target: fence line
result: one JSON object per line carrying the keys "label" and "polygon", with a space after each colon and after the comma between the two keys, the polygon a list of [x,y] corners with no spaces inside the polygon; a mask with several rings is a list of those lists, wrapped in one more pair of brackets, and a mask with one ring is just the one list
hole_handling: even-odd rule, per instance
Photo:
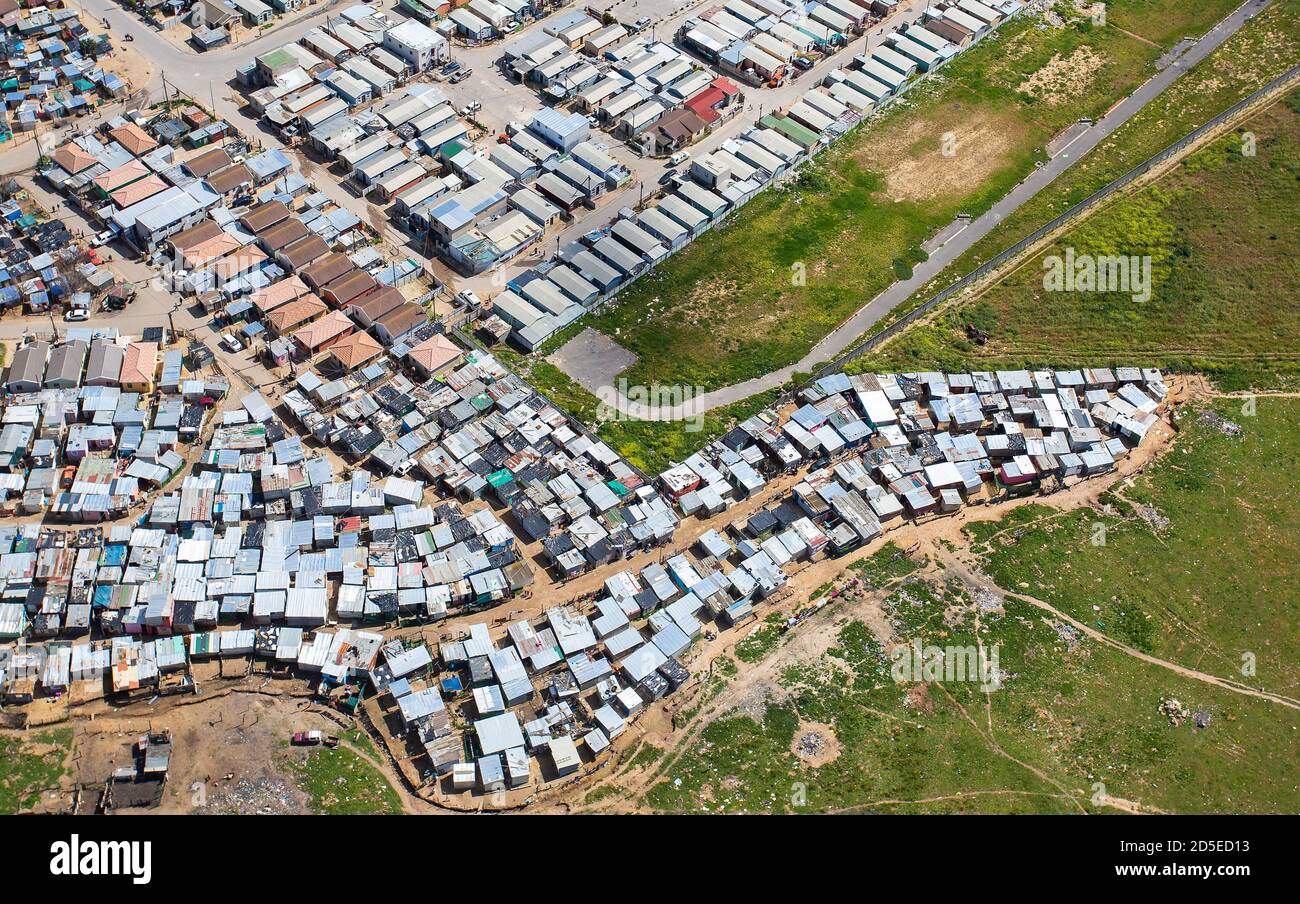
{"label": "fence line", "polygon": [[1045,237],[1176,155],[1241,112],[1300,76],[1299,64],[1139,164],[979,266],[898,319],[818,370],[816,375],[821,376],[841,370],[846,364],[881,345],[898,334],[948,299],[975,284]]}

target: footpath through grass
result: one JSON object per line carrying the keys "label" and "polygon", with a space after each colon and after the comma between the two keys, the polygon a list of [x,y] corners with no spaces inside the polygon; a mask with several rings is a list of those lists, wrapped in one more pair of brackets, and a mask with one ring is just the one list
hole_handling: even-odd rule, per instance
{"label": "footpath through grass", "polygon": [[1237,5],[1236,0],[1210,0],[1192,5],[1178,0],[1117,0],[1108,6],[1108,26],[1096,27],[1086,15],[1068,12],[1064,26],[1047,25],[1042,18],[1025,15],[960,57],[906,99],[829,150],[789,187],[763,193],[725,225],[682,251],[586,322],[630,349],[640,359],[626,374],[633,384],[682,383],[715,389],[795,362],[834,327],[923,256],[919,244],[960,212],[979,214],[1030,171],[1048,141],[1080,117],[1097,116],[1154,72],[1154,61],[1184,35],[1199,36]]}
{"label": "footpath through grass", "polygon": [[[1192,157],[1151,188],[1119,200],[1069,231],[1056,245],[971,301],[945,308],[928,323],[913,328],[878,352],[851,364],[850,370],[980,369],[1127,362],[1209,372],[1226,388],[1271,387],[1293,382],[1299,365],[1300,318],[1288,300],[1298,276],[1295,257],[1300,240],[1293,222],[1300,190],[1296,177],[1300,103],[1295,95],[1256,116],[1236,132]],[[898,310],[900,314],[1227,107],[1300,61],[1300,0],[1279,0],[1149,105],[1120,130],[1013,215]],[[1139,305],[1128,296],[1043,293],[1043,257],[1069,247],[1079,254],[1151,255],[1156,282],[1154,299]],[[967,323],[991,334],[989,344],[979,347],[966,338]]]}

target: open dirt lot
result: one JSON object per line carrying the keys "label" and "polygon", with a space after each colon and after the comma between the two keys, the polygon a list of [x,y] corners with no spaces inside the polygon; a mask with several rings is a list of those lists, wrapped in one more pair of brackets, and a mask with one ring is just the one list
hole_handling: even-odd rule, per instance
{"label": "open dirt lot", "polygon": [[149,85],[156,71],[153,63],[146,55],[135,49],[133,43],[118,43],[113,52],[104,62],[107,68],[119,75],[128,86],[128,94]]}

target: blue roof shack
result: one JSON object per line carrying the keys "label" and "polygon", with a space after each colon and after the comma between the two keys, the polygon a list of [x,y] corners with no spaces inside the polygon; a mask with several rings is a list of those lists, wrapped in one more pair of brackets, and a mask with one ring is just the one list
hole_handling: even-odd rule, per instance
{"label": "blue roof shack", "polygon": [[165,119],[150,127],[158,140],[165,144],[173,147],[179,145],[188,133],[189,129],[184,123],[177,119]]}

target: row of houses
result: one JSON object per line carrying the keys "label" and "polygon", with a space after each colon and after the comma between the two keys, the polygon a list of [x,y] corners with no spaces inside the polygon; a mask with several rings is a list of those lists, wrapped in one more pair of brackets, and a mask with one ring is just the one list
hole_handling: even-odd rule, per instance
{"label": "row of houses", "polygon": [[[508,325],[510,342],[530,352],[595,306],[601,304],[670,255],[721,222],[766,187],[778,181],[906,89],[911,80],[936,69],[961,51],[958,45],[929,30],[929,23],[895,31],[870,56],[855,58],[855,69],[831,71],[823,85],[812,89],[786,109],[762,116],[755,125],[715,150],[692,161],[685,175],[669,181],[664,198],[640,213],[622,210],[612,224],[560,249],[552,259],[517,276],[491,301],[493,313]],[[725,79],[718,79],[688,102],[688,108],[718,114],[734,102],[739,89]],[[578,116],[551,112],[550,119],[586,138]],[[1017,0],[1008,0],[1002,5],[1014,13],[1021,8]],[[662,135],[661,141],[689,140],[688,136]],[[568,133],[551,127],[561,138]]]}
{"label": "row of houses", "polygon": [[829,55],[844,47],[851,36],[861,33],[875,6],[878,14],[889,14],[894,4],[875,4],[868,0],[829,0],[825,3],[791,5],[774,0],[728,0],[724,4],[706,9],[698,16],[687,20],[678,31],[677,38],[681,44],[723,71],[749,84],[775,86],[783,83],[797,59],[809,60],[811,54]]}
{"label": "row of houses", "polygon": [[605,52],[598,79],[584,83],[576,93],[576,107],[619,138],[636,142],[643,153],[664,154],[699,139],[717,123],[740,109],[732,104],[744,98],[730,80],[713,76],[670,44],[659,42],[650,43],[639,39]]}
{"label": "row of houses", "polygon": [[830,375],[801,391],[801,404],[784,422],[769,412],[748,419],[702,451],[659,476],[661,486],[685,514],[715,515],[733,501],[759,491],[772,476],[810,469],[783,513],[772,524],[792,521],[795,510],[824,526],[832,548],[844,552],[879,535],[882,524],[955,510],[1012,493],[1057,489],[1073,480],[1109,471],[1149,434],[1169,391],[1157,370],[1121,367],[1054,371]]}
{"label": "row of houses", "polygon": [[481,44],[504,37],[537,17],[542,4],[529,0],[469,0],[469,2],[451,9],[447,13],[445,21],[440,24],[440,32],[449,37],[454,36],[468,45]]}
{"label": "row of houses", "polygon": [[755,196],[762,188],[807,157],[811,150],[785,137],[777,129],[759,126],[726,143],[715,153],[692,164],[692,172],[711,172],[707,185],[693,179],[677,181],[667,195],[642,212],[622,211],[614,223],[560,249],[554,258],[515,277],[492,301],[492,311],[511,327],[510,341],[529,351],[651,269],[669,255],[723,221]]}
{"label": "row of houses", "polygon": [[245,341],[265,340],[265,353],[271,366],[283,366],[291,359],[308,360],[345,341],[358,352],[379,350],[429,322],[421,303],[431,282],[421,265],[410,259],[391,264],[363,241],[350,242],[347,238],[358,235],[359,219],[346,209],[321,210],[329,203],[310,194],[299,200],[283,196],[268,198],[227,221],[215,216],[169,239],[174,267],[185,275],[179,288],[196,293],[206,308],[218,311],[224,322],[238,326]]}

